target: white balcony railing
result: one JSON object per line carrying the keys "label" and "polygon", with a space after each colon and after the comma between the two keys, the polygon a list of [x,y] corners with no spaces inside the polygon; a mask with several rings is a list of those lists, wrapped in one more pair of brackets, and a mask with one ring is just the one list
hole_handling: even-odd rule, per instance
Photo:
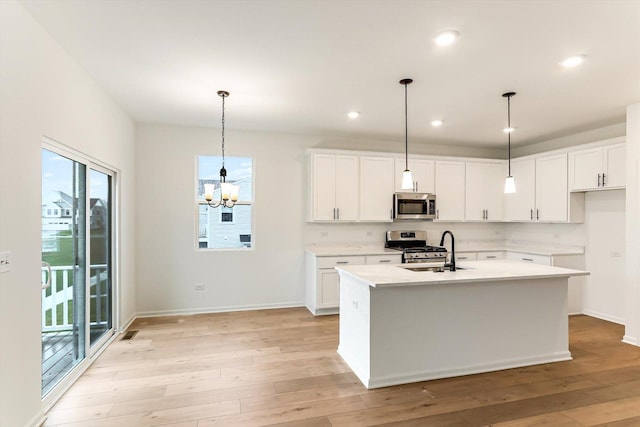
{"label": "white balcony railing", "polygon": [[[51,287],[42,290],[42,312],[41,319],[43,332],[49,332],[69,330],[73,330],[73,310],[69,310],[74,300],[74,284],[75,266],[52,266]],[[109,282],[108,267],[105,263],[90,266],[90,293],[88,302],[96,307],[91,312],[91,325],[108,324],[108,305],[106,317],[103,313],[103,304],[109,304]],[[46,268],[42,269],[42,281],[46,281]],[[46,315],[50,309],[50,316]],[[60,311],[62,316],[57,316]]]}

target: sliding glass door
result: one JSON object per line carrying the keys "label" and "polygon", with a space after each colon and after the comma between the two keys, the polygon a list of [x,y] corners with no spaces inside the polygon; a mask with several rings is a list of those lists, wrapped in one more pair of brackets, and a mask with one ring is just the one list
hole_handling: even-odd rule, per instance
{"label": "sliding glass door", "polygon": [[113,334],[112,273],[112,217],[113,173],[76,156],[58,153],[54,150],[42,149],[42,243],[43,277],[41,307],[42,321],[42,396],[46,395]]}

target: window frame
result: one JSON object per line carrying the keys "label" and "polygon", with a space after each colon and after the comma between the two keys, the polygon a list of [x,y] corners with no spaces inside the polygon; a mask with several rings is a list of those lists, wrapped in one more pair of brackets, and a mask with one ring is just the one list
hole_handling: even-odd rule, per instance
{"label": "window frame", "polygon": [[[202,157],[210,157],[221,158],[220,154],[196,154],[194,160],[194,195],[195,205],[194,244],[194,252],[240,251],[244,252],[256,250],[255,239],[255,217],[256,213],[255,192],[255,180],[256,162],[255,157],[248,155],[243,155],[225,156],[226,160],[233,158],[245,158],[251,160],[251,189],[252,201],[242,200],[242,191],[239,195],[239,199],[234,206],[251,206],[251,212],[250,230],[251,240],[251,247],[209,248],[200,248],[200,207],[204,206],[210,209],[217,209],[221,208],[210,208],[206,200],[200,199],[199,188],[199,159]],[[222,215],[220,211],[217,216],[217,223],[223,226],[236,223],[236,216],[234,212],[234,216],[233,222],[221,222]]]}

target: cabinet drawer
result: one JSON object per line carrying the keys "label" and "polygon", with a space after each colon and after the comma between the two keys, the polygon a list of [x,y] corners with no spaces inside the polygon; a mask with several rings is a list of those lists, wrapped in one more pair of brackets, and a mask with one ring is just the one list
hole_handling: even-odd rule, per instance
{"label": "cabinet drawer", "polygon": [[532,254],[516,252],[509,252],[506,259],[511,259],[538,264],[547,265],[551,265],[552,258],[549,256]]}
{"label": "cabinet drawer", "polygon": [[474,252],[462,252],[460,253],[456,253],[455,257],[456,261],[465,261],[476,260],[478,255]]}
{"label": "cabinet drawer", "polygon": [[506,254],[502,251],[495,251],[493,252],[479,252],[477,258],[479,260],[503,259],[504,259]]}
{"label": "cabinet drawer", "polygon": [[366,257],[366,264],[397,264],[401,263],[401,255],[370,255]]}
{"label": "cabinet drawer", "polygon": [[317,268],[332,268],[336,266],[345,265],[362,265],[366,264],[364,256],[345,256],[341,257],[317,257]]}

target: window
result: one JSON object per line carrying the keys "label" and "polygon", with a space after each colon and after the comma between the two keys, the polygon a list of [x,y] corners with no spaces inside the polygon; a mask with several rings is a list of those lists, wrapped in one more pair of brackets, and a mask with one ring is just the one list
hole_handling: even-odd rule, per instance
{"label": "window", "polygon": [[223,207],[221,211],[220,212],[220,222],[223,223],[233,223],[233,207],[229,208]]}
{"label": "window", "polygon": [[229,208],[221,206],[217,208],[209,207],[204,197],[204,184],[216,184],[216,190],[213,196],[214,201],[220,200],[219,182],[220,182],[219,172],[222,162],[222,158],[218,156],[198,156],[196,191],[197,197],[196,204],[198,214],[197,235],[196,245],[200,249],[239,249],[252,247],[253,187],[253,180],[252,159],[247,157],[225,157],[225,167],[227,171],[227,182],[240,186],[239,199],[233,207]]}

